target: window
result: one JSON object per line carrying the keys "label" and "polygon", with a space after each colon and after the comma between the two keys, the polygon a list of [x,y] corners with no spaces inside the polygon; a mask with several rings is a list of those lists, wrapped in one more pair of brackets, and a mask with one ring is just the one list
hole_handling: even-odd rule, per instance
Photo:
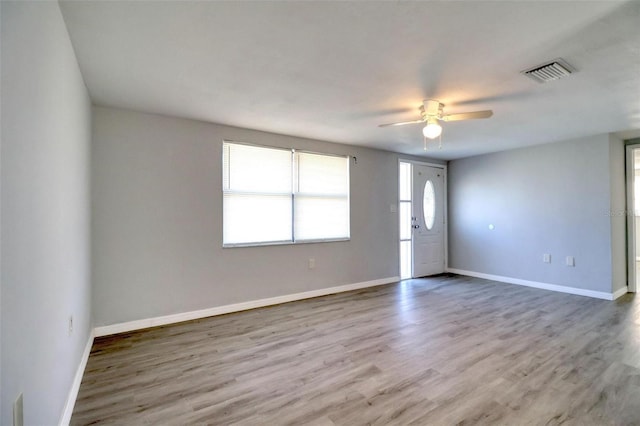
{"label": "window", "polygon": [[285,149],[255,146],[229,142],[223,143],[223,246],[238,246],[344,240],[350,238],[349,203],[349,157],[336,156]]}
{"label": "window", "polygon": [[411,229],[412,221],[412,167],[411,163],[399,162],[399,199],[400,251],[400,273],[401,279],[411,278],[412,274],[412,233]]}
{"label": "window", "polygon": [[435,220],[436,203],[435,198],[435,191],[434,186],[431,180],[427,180],[423,192],[423,211],[424,219],[427,230],[431,230],[433,228]]}

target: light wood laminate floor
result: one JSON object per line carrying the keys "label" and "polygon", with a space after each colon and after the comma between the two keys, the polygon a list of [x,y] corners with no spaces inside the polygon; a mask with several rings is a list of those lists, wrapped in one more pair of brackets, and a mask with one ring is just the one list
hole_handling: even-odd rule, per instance
{"label": "light wood laminate floor", "polygon": [[424,425],[469,424],[541,425],[640,424],[640,305],[631,293],[613,302],[452,275],[410,281],[96,339],[83,378],[71,424],[156,424],[329,425],[408,424]]}

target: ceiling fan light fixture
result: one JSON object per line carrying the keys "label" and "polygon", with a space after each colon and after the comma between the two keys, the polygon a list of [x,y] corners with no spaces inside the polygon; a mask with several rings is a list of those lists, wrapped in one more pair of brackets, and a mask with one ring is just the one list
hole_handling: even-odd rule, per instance
{"label": "ceiling fan light fixture", "polygon": [[[382,124],[378,127],[398,126],[417,123],[426,123],[425,127],[423,127],[424,143],[424,149],[426,152],[428,140],[432,140],[440,137],[442,133],[443,129],[439,122],[442,121],[458,121],[474,119],[483,119],[491,117],[494,113],[490,110],[477,111],[448,114],[444,114],[444,104],[435,99],[426,99],[419,108],[421,118],[416,120]],[[442,148],[442,139],[440,138],[440,142],[439,147]]]}
{"label": "ceiling fan light fixture", "polygon": [[440,136],[442,132],[442,128],[435,117],[431,117],[427,119],[427,125],[423,129],[423,133],[424,137],[430,139],[434,139]]}

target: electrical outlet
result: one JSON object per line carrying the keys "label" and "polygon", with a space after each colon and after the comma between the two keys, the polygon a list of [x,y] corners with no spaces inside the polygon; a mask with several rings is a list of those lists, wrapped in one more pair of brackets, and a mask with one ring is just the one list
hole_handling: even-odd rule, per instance
{"label": "electrical outlet", "polygon": [[23,413],[23,394],[21,393],[17,398],[14,403],[13,408],[13,426],[24,426]]}
{"label": "electrical outlet", "polygon": [[68,323],[68,331],[70,335],[73,331],[73,318],[72,314],[69,318]]}
{"label": "electrical outlet", "polygon": [[551,255],[547,253],[546,253],[544,254],[543,255],[543,262],[546,263],[551,263]]}
{"label": "electrical outlet", "polygon": [[316,265],[315,260],[315,258],[309,258],[308,261],[308,268],[310,269],[314,269]]}

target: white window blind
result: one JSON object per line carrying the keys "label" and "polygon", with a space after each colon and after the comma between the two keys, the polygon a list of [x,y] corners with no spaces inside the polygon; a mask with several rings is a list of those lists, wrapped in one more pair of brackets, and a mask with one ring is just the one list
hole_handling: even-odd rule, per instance
{"label": "white window blind", "polygon": [[296,238],[300,240],[312,240],[349,237],[349,192],[348,159],[343,157],[330,156],[299,152],[295,152],[295,156],[298,174],[297,186],[294,199],[295,224],[294,231]]}
{"label": "white window blind", "polygon": [[245,244],[265,242],[286,242],[292,239],[291,225],[292,217],[291,201],[292,183],[292,154],[290,150],[272,149],[245,145],[224,143],[223,206],[223,244]]}
{"label": "white window blind", "polygon": [[350,235],[349,214],[349,164],[348,157],[303,152],[287,149],[261,147],[228,142],[223,143],[223,246],[292,243],[348,239]]}

